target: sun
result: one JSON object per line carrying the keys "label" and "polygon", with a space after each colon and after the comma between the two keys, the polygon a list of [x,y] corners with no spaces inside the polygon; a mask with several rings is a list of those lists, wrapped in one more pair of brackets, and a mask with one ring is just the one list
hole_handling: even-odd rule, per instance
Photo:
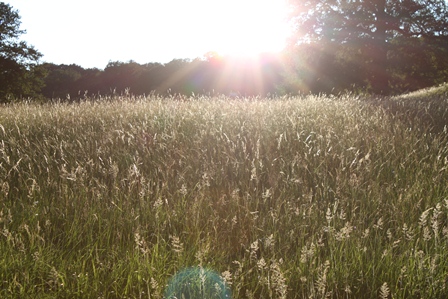
{"label": "sun", "polygon": [[285,45],[286,39],[289,33],[286,18],[286,5],[284,0],[229,0],[220,2],[214,8],[215,12],[214,16],[203,28],[206,37],[204,40],[204,46],[209,47],[209,51],[214,51],[224,56],[253,56],[267,52],[277,52],[283,49]]}

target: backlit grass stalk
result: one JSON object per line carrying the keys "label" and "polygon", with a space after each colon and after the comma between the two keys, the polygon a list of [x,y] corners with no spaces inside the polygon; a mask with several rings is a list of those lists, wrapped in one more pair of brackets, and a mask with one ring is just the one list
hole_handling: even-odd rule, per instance
{"label": "backlit grass stalk", "polygon": [[[90,298],[162,298],[169,279],[182,269],[199,266],[221,273],[236,298],[404,298],[415,297],[438,298],[446,296],[448,221],[448,154],[446,120],[436,118],[447,113],[448,102],[431,98],[410,103],[403,99],[366,99],[348,95],[336,97],[316,96],[234,100],[223,97],[198,97],[182,102],[157,97],[108,99],[74,104],[16,104],[0,107],[0,297],[5,298],[39,298],[44,296]],[[427,117],[428,111],[437,111],[433,122]]]}

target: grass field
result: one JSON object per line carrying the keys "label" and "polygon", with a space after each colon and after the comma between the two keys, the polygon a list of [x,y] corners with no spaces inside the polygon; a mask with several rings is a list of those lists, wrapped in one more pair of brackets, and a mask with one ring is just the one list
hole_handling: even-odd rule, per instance
{"label": "grass field", "polygon": [[183,289],[187,298],[448,298],[448,93],[443,86],[438,89],[392,98],[379,98],[349,95],[288,97],[269,99],[240,99],[197,97],[182,101],[159,97],[106,99],[70,104],[12,104],[0,107],[0,298],[182,298],[172,277],[188,268],[193,273],[182,278],[192,285],[190,290]]}

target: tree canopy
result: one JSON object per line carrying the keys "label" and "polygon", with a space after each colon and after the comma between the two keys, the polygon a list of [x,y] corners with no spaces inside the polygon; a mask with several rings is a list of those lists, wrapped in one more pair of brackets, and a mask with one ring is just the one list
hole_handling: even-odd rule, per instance
{"label": "tree canopy", "polygon": [[14,10],[10,5],[0,2],[0,82],[3,82],[0,86],[0,100],[3,101],[12,96],[34,96],[39,92],[42,84],[42,75],[41,70],[37,65],[39,59],[42,55],[34,47],[29,45],[25,42],[19,40],[19,36],[26,32],[20,29],[20,17],[18,11]]}
{"label": "tree canopy", "polygon": [[[448,9],[445,0],[289,0],[292,9],[291,19],[295,29],[295,35],[292,42],[296,45],[302,44],[315,45],[317,51],[333,64],[349,66],[356,72],[356,76],[363,76],[365,84],[370,86],[373,91],[379,93],[388,92],[393,84],[398,84],[393,77],[412,76],[413,72],[409,72],[409,65],[429,74],[442,71],[447,62],[446,57],[448,33]],[[403,52],[404,48],[410,49],[411,54]],[[343,70],[350,73],[348,69]]]}
{"label": "tree canopy", "polygon": [[388,42],[399,36],[412,37],[433,37],[448,36],[447,18],[448,12],[447,5],[444,0],[289,0],[294,9],[291,16],[295,24],[297,39],[343,42],[350,42],[362,40],[373,40],[377,42]]}

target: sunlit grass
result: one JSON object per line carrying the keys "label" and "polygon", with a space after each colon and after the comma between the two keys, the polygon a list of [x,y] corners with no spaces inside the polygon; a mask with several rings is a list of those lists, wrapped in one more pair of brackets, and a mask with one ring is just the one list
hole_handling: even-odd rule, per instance
{"label": "sunlit grass", "polygon": [[442,298],[447,296],[448,258],[447,244],[448,238],[448,144],[446,124],[448,103],[443,96],[416,99],[398,98],[372,99],[344,95],[337,97],[316,96],[234,100],[223,97],[197,97],[182,101],[156,97],[111,99],[73,104],[13,104],[0,107],[0,298],[163,298],[169,279],[184,269],[198,266],[220,274],[235,298]]}

